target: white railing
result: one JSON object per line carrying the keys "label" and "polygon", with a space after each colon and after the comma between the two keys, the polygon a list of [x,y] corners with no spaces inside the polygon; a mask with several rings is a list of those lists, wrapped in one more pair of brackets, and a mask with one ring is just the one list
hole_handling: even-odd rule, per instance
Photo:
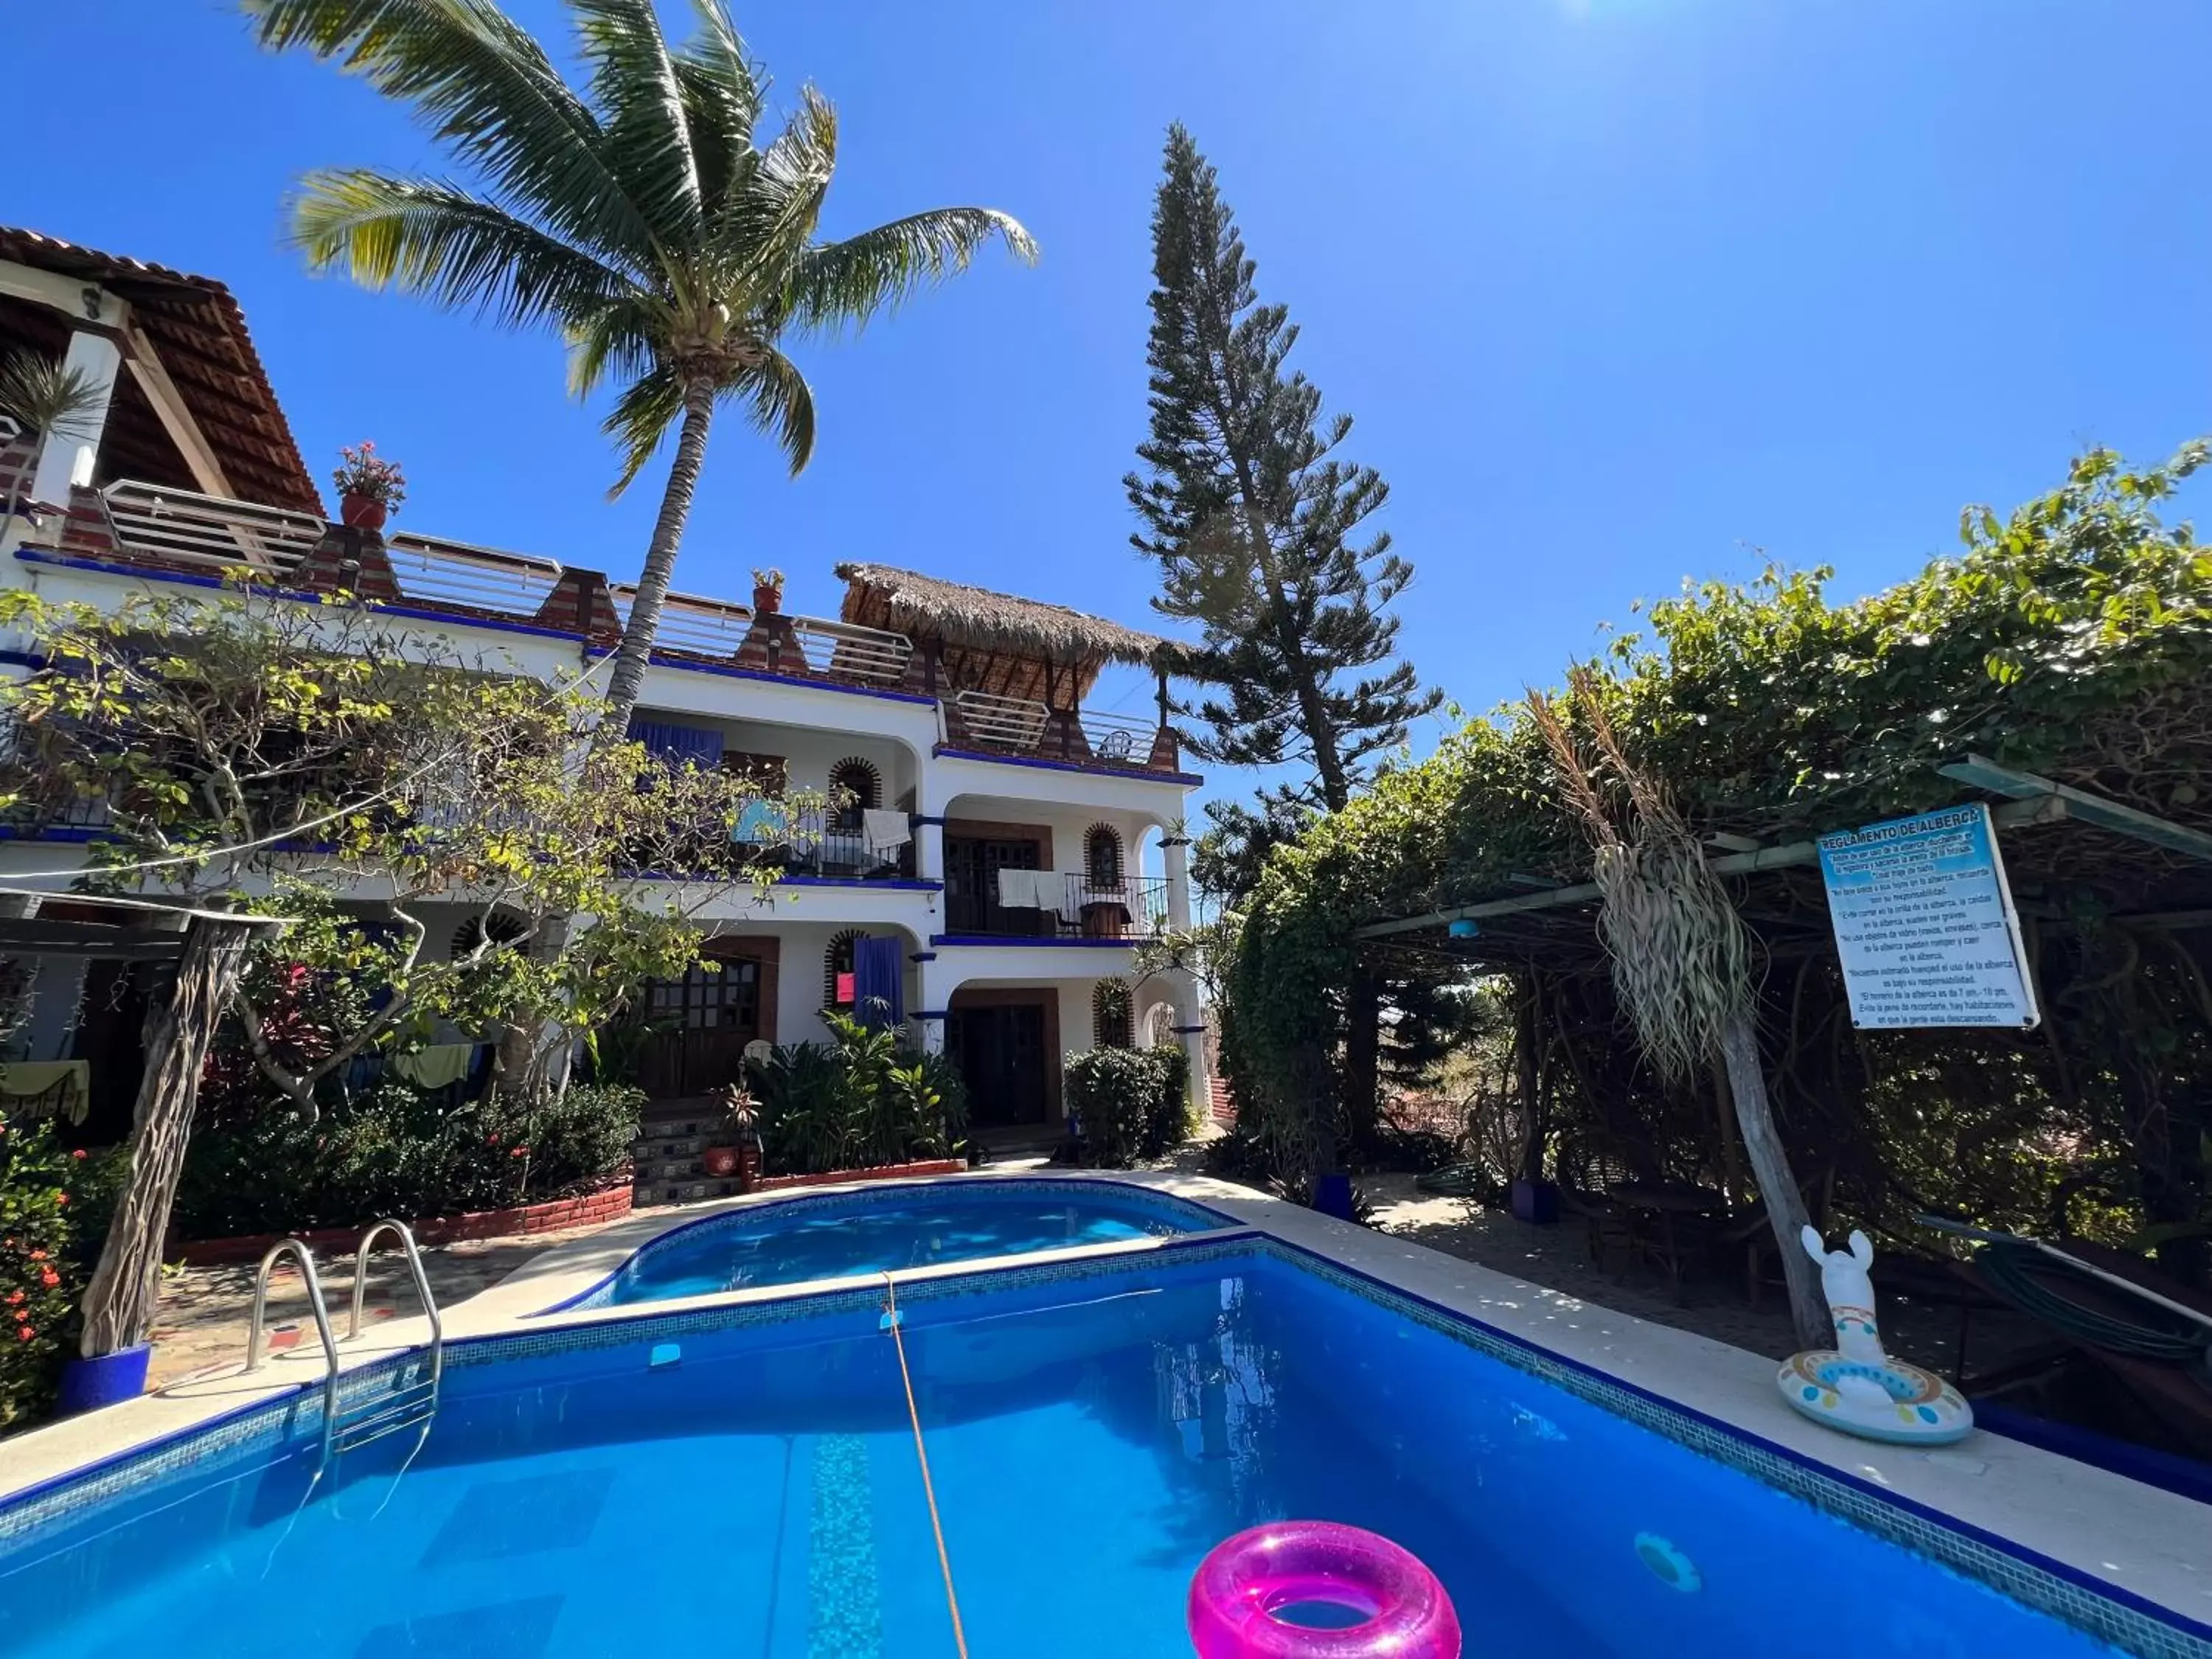
{"label": "white railing", "polygon": [[385,548],[402,597],[406,602],[434,605],[441,602],[527,618],[533,616],[562,578],[562,566],[550,559],[492,550],[436,538],[403,532],[391,537]]}
{"label": "white railing", "polygon": [[[672,592],[666,596],[658,625],[655,643],[658,648],[723,659],[734,658],[743,645],[752,620],[752,611],[741,605]],[[626,629],[636,590],[634,584],[612,585],[610,590],[618,617]]]}
{"label": "white railing", "polygon": [[793,632],[811,672],[832,678],[896,686],[903,681],[913,651],[911,641],[904,635],[836,621],[799,617],[792,618]]}
{"label": "white railing", "polygon": [[953,699],[963,726],[974,738],[992,744],[1025,751],[1035,750],[1042,739],[1050,713],[1044,703],[1032,700],[1013,698],[976,690],[962,690]]}
{"label": "white railing", "polygon": [[1131,715],[1084,710],[1079,714],[1079,725],[1089,746],[1091,757],[1098,761],[1142,768],[1149,764],[1158,723]]}
{"label": "white railing", "polygon": [[212,570],[242,568],[271,576],[289,574],[314,550],[328,526],[314,516],[133,482],[118,482],[101,492],[120,547],[131,556]]}

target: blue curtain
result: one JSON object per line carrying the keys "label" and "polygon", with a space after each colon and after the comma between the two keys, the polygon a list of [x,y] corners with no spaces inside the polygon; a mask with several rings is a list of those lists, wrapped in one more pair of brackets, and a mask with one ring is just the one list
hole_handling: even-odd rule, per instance
{"label": "blue curtain", "polygon": [[902,1000],[903,967],[902,944],[896,937],[859,939],[854,945],[854,997],[856,1012],[862,1023],[872,1027],[898,1026],[904,1019]]}
{"label": "blue curtain", "polygon": [[650,753],[676,767],[690,761],[706,770],[719,766],[724,755],[725,738],[720,731],[632,718],[629,733],[630,740],[643,744]]}

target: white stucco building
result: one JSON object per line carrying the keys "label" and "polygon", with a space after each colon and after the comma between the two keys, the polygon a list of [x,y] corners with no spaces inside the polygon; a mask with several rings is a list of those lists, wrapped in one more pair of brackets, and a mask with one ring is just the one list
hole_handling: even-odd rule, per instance
{"label": "white stucco building", "polygon": [[[694,1098],[736,1077],[745,1045],[822,1038],[823,1006],[853,999],[856,971],[877,984],[896,943],[897,1012],[919,1043],[951,1051],[966,1075],[980,1133],[1047,1133],[1059,1121],[1064,1060],[1102,1042],[1179,1042],[1191,1056],[1194,1102],[1205,1099],[1205,1061],[1194,988],[1180,971],[1138,977],[1139,938],[1190,921],[1182,823],[1192,787],[1164,718],[1093,713],[1083,702],[1109,664],[1155,664],[1162,641],[1074,611],[877,565],[848,564],[840,617],[812,618],[708,598],[672,595],[633,732],[653,748],[852,801],[800,840],[773,891],[718,898],[703,916],[720,970],[649,988],[648,1002],[669,1030],[647,1052],[644,1080],[663,1099]],[[0,349],[23,342],[85,368],[112,390],[88,436],[39,448],[0,429],[0,493],[12,506],[0,538],[0,583],[107,606],[146,586],[207,587],[239,566],[303,600],[342,586],[462,653],[555,681],[572,678],[613,648],[630,595],[600,573],[397,529],[387,537],[330,523],[228,293],[219,283],[0,229]],[[91,823],[0,842],[0,872],[54,869],[98,830]],[[60,1059],[88,1040],[77,996],[45,1000],[23,1059]]]}

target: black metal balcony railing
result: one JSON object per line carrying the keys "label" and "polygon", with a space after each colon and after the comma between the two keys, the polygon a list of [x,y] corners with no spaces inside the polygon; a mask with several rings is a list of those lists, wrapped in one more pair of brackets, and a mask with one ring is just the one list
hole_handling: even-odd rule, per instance
{"label": "black metal balcony railing", "polygon": [[1013,872],[1017,890],[1034,880],[1042,884],[1033,896],[1050,902],[1034,905],[1006,902],[996,871],[981,888],[949,873],[945,899],[947,929],[953,933],[1014,939],[1048,938],[1137,939],[1159,936],[1168,931],[1167,884],[1164,878],[1103,877],[1085,872]]}

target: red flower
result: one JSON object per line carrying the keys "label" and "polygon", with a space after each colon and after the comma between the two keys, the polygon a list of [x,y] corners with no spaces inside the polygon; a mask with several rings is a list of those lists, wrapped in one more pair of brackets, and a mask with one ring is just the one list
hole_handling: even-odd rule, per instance
{"label": "red flower", "polygon": [[518,1146],[512,1150],[510,1156],[514,1158],[522,1158],[527,1156],[530,1149],[526,1146]]}
{"label": "red flower", "polygon": [[73,1160],[82,1161],[88,1157],[87,1150],[80,1148],[73,1151],[71,1154]]}
{"label": "red flower", "polygon": [[20,1290],[10,1292],[6,1299],[7,1306],[19,1306],[25,1299],[25,1293]]}
{"label": "red flower", "polygon": [[69,1200],[67,1193],[58,1190],[54,1194],[55,1202],[58,1206],[66,1206]]}
{"label": "red flower", "polygon": [[42,1249],[33,1249],[29,1254],[29,1260],[34,1261],[43,1261],[48,1259],[46,1252]]}
{"label": "red flower", "polygon": [[33,1328],[27,1324],[19,1326],[18,1330],[19,1340],[28,1341],[35,1338],[36,1333]]}
{"label": "red flower", "polygon": [[41,1284],[47,1288],[52,1288],[58,1285],[60,1282],[58,1273],[50,1269],[44,1272],[41,1276]]}

